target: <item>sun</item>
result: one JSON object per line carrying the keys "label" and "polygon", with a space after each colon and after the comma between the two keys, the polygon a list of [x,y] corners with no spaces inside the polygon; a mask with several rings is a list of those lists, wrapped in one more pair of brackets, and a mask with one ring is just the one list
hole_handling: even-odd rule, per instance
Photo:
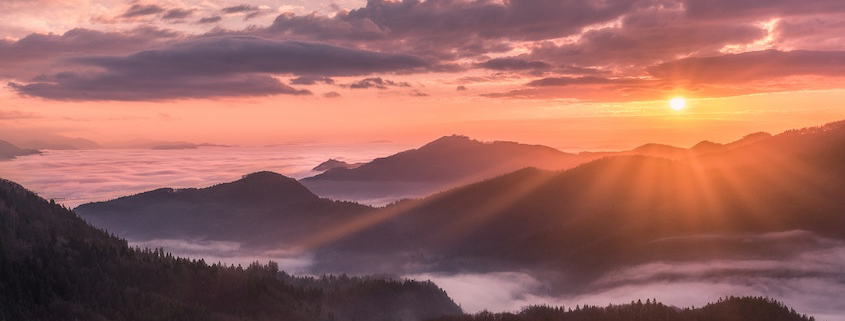
{"label": "sun", "polygon": [[680,97],[675,97],[677,98],[672,98],[669,102],[670,107],[674,110],[679,111],[685,108],[686,106],[686,101],[685,99]]}

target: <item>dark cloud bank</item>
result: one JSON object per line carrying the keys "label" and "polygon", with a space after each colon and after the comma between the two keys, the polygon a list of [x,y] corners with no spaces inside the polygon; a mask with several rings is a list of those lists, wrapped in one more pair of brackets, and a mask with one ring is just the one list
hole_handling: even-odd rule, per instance
{"label": "dark cloud bank", "polygon": [[230,96],[256,96],[282,94],[307,95],[310,91],[294,89],[272,76],[278,74],[309,75],[364,75],[379,72],[390,72],[425,68],[427,64],[422,60],[413,56],[401,54],[388,54],[323,44],[294,41],[277,41],[248,36],[221,36],[193,40],[172,45],[162,49],[141,51],[127,56],[97,56],[72,58],[70,62],[82,66],[97,67],[104,71],[67,72],[39,78],[34,82],[23,84],[12,82],[8,85],[23,95],[60,100],[156,100],[182,98],[196,98]]}

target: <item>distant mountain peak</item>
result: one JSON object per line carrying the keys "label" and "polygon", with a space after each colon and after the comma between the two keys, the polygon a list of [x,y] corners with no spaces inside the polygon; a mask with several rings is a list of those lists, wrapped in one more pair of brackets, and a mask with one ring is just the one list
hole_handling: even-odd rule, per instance
{"label": "distant mountain peak", "polygon": [[40,154],[40,151],[31,149],[22,149],[16,146],[9,142],[0,139],[0,160],[4,160],[13,158],[17,156],[23,156],[27,155]]}
{"label": "distant mountain peak", "polygon": [[341,168],[348,169],[354,168],[359,166],[363,163],[357,163],[351,164],[344,161],[337,160],[333,158],[331,158],[315,167],[311,170],[316,171],[323,171],[323,172],[337,168]]}
{"label": "distant mountain peak", "polygon": [[672,151],[683,150],[685,149],[669,145],[657,143],[647,143],[633,149],[632,151],[636,152],[659,151]]}
{"label": "distant mountain peak", "polygon": [[289,180],[296,181],[281,174],[276,173],[271,171],[257,171],[259,172],[248,173],[250,174],[243,175],[241,180],[269,180],[274,179],[285,180]]}
{"label": "distant mountain peak", "polygon": [[454,134],[450,135],[444,136],[434,141],[443,140],[458,140],[469,141],[473,141],[475,140],[469,137],[469,136],[457,134]]}
{"label": "distant mountain peak", "polygon": [[744,136],[740,139],[740,141],[751,140],[755,140],[772,137],[773,135],[767,132],[757,132],[749,134],[748,134]]}
{"label": "distant mountain peak", "polygon": [[773,135],[769,133],[765,132],[755,132],[757,133],[752,133],[744,136],[738,140],[725,145],[726,147],[735,148],[746,146],[773,137]]}
{"label": "distant mountain peak", "polygon": [[223,239],[236,236],[245,239],[275,240],[292,237],[301,224],[316,224],[324,219],[331,221],[371,209],[368,207],[351,203],[340,203],[320,198],[296,180],[267,170],[244,175],[241,179],[208,187],[179,189],[163,188],[109,201],[83,204],[74,210],[97,226],[140,239],[184,237],[188,235],[199,238],[209,237]]}
{"label": "distant mountain peak", "polygon": [[[465,183],[499,175],[526,167],[535,167],[547,169],[558,169],[567,168],[580,161],[576,156],[547,146],[523,144],[515,142],[503,141],[482,142],[463,135],[450,135],[441,137],[418,148],[403,151],[386,157],[378,158],[354,168],[336,168],[303,180],[305,183],[317,180],[348,181],[370,182],[377,181],[408,182],[441,182],[441,189],[455,183]],[[315,184],[309,184],[308,188],[320,188]]]}
{"label": "distant mountain peak", "polygon": [[424,145],[420,149],[428,147],[448,145],[465,144],[472,143],[479,144],[483,142],[476,140],[464,135],[460,135],[454,134],[453,135],[445,136],[439,138]]}
{"label": "distant mountain peak", "polygon": [[724,146],[721,144],[705,140],[698,143],[692,147],[690,149],[697,152],[706,152],[718,149]]}
{"label": "distant mountain peak", "polygon": [[207,189],[223,192],[227,195],[239,194],[249,190],[249,196],[243,195],[241,196],[252,198],[303,200],[313,200],[319,198],[295,179],[270,171],[260,171],[245,175],[239,180],[229,183],[223,183]]}

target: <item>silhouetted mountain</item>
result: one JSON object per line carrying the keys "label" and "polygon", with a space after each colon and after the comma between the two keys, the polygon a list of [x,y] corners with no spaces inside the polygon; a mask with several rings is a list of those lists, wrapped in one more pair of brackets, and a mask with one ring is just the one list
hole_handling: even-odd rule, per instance
{"label": "silhouetted mountain", "polygon": [[498,141],[490,143],[486,143],[471,139],[465,136],[446,136],[431,142],[419,148],[398,153],[394,155],[377,159],[353,169],[337,168],[304,180],[373,181],[447,181],[452,182],[457,180],[486,178],[529,166],[552,169],[563,168],[573,163],[574,155],[562,152],[549,147]]}
{"label": "silhouetted mountain", "polygon": [[417,149],[408,150],[387,157],[379,158],[354,168],[337,167],[312,177],[303,179],[302,183],[318,195],[339,199],[368,200],[383,198],[394,199],[401,197],[419,197],[452,187],[507,173],[524,167],[535,167],[549,169],[561,169],[568,168],[583,162],[585,158],[540,145],[530,145],[500,141],[485,143],[462,136],[453,135],[440,138]]}
{"label": "silhouetted mountain", "polygon": [[330,159],[322,163],[312,169],[314,171],[318,171],[322,172],[337,168],[353,169],[363,164],[364,163],[359,163],[351,164],[344,161],[340,161],[335,159]]}
{"label": "silhouetted mountain", "polygon": [[[317,269],[331,270],[339,261],[344,271],[384,262],[397,270],[414,262],[425,262],[428,269],[440,271],[481,271],[532,268],[561,271],[570,276],[569,290],[577,290],[577,282],[588,282],[608,271],[637,264],[658,261],[765,258],[787,258],[822,244],[816,236],[845,240],[845,134],[845,121],[819,127],[787,132],[733,149],[675,160],[640,156],[609,157],[560,172],[526,169],[417,200],[398,203],[370,214],[378,229],[388,225],[397,232],[381,237],[375,229],[362,229],[334,242],[323,242],[318,248]],[[780,232],[778,237],[756,238],[756,236]]]}
{"label": "silhouetted mountain", "polygon": [[690,151],[697,154],[701,154],[717,152],[722,151],[725,145],[708,141],[702,141],[690,148]]}
{"label": "silhouetted mountain", "polygon": [[[576,291],[609,271],[641,263],[759,258],[764,259],[785,259],[822,245],[822,238],[845,239],[845,158],[845,121],[756,139],[733,149],[728,143],[711,152],[687,156],[678,160],[641,156],[608,157],[564,171],[550,171],[528,168],[416,200],[403,201],[378,209],[320,199],[292,180],[270,173],[254,174],[240,181],[205,189],[159,190],[109,202],[80,206],[79,212],[98,224],[133,237],[220,237],[235,241],[291,243],[315,254],[313,271],[381,272],[541,270],[558,272],[568,277],[566,291]],[[462,138],[449,138],[471,145],[477,144]]]}
{"label": "silhouetted mountain", "polygon": [[0,140],[0,160],[6,160],[11,159],[17,156],[23,156],[28,155],[39,154],[40,152],[36,150],[28,149],[22,149],[6,141]]}
{"label": "silhouetted mountain", "polygon": [[682,148],[669,145],[653,143],[648,143],[640,146],[629,151],[607,152],[582,152],[578,154],[588,159],[590,157],[595,158],[615,156],[630,156],[634,155],[643,156],[657,157],[677,160],[692,157],[699,156],[704,154],[719,153],[725,152],[767,139],[772,137],[771,133],[759,132],[747,135],[736,141],[725,144],[716,143],[708,141],[702,141],[690,148]]}
{"label": "silhouetted mountain", "polygon": [[207,147],[236,147],[236,145],[232,145],[209,143],[195,143],[184,141],[177,141],[157,140],[138,138],[133,140],[111,143],[105,146],[108,148],[133,149],[171,150],[195,149]]}
{"label": "silhouetted mountain", "polygon": [[770,134],[765,132],[759,132],[755,133],[749,134],[738,140],[727,144],[725,146],[730,149],[741,147],[761,141],[772,137],[774,136]]}
{"label": "silhouetted mountain", "polygon": [[749,134],[738,140],[725,144],[716,143],[708,141],[701,141],[688,149],[675,147],[674,146],[659,144],[646,144],[627,152],[620,152],[615,155],[634,155],[658,157],[673,159],[679,159],[703,155],[703,154],[722,153],[767,139],[772,138],[771,134],[763,132]]}
{"label": "silhouetted mountain", "polygon": [[659,157],[674,159],[686,157],[689,155],[689,150],[687,149],[662,144],[650,143],[643,145],[631,150],[629,154],[646,156]]}
{"label": "silhouetted mountain", "polygon": [[43,149],[56,150],[69,150],[92,149],[102,148],[102,146],[95,142],[84,138],[72,138],[61,136],[51,136],[40,139],[19,142],[18,145],[25,148],[43,150]]}
{"label": "silhouetted mountain", "polygon": [[94,225],[134,240],[141,240],[163,238],[232,240],[265,244],[271,242],[291,241],[331,223],[342,221],[360,214],[370,208],[362,205],[319,198],[294,179],[270,172],[258,172],[245,176],[237,181],[199,189],[194,188],[178,189],[163,188],[105,202],[84,204],[76,208],[76,212]]}
{"label": "silhouetted mountain", "polygon": [[0,320],[327,320],[416,320],[460,313],[460,308],[440,289],[431,282],[400,281],[368,277],[325,276],[319,279],[294,277],[278,271],[276,263],[265,265],[253,264],[246,268],[220,265],[174,257],[160,249],[146,250],[128,248],[126,242],[88,225],[69,210],[43,199],[12,182],[0,179],[0,304]]}
{"label": "silhouetted mountain", "polygon": [[155,150],[174,150],[197,149],[203,147],[235,147],[232,145],[227,145],[206,143],[198,144],[182,142],[157,142],[149,148]]}
{"label": "silhouetted mountain", "polygon": [[576,321],[651,321],[655,320],[670,321],[814,321],[815,318],[800,314],[781,303],[768,298],[738,297],[732,297],[698,308],[687,308],[681,309],[665,305],[655,301],[647,300],[645,304],[640,301],[621,305],[611,305],[606,307],[590,306],[586,305],[566,308],[562,307],[536,306],[527,307],[518,313],[498,313],[482,312],[474,315],[454,316],[446,316],[434,319],[430,321],[544,321],[553,320]]}
{"label": "silhouetted mountain", "polygon": [[151,147],[150,149],[157,150],[174,150],[191,149],[195,149],[199,148],[199,146],[195,144],[189,143],[182,143],[180,144],[176,144],[156,145]]}

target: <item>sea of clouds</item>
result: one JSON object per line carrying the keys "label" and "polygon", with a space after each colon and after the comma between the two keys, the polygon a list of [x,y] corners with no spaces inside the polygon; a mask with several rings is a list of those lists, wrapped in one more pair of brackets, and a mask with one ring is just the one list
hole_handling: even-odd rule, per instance
{"label": "sea of clouds", "polygon": [[784,259],[738,259],[711,261],[673,262],[654,262],[625,268],[609,273],[592,284],[590,292],[565,295],[556,295],[552,285],[529,271],[518,271],[487,273],[466,273],[452,274],[424,273],[407,276],[415,279],[430,280],[442,287],[466,312],[493,311],[518,311],[523,306],[544,304],[569,307],[586,304],[605,307],[609,304],[623,304],[638,300],[655,299],[665,304],[681,307],[699,307],[727,296],[760,296],[774,298],[799,312],[813,316],[818,320],[845,321],[845,242],[831,241],[830,245]]}
{"label": "sea of clouds", "polygon": [[401,151],[404,146],[388,142],[373,142],[373,143],[341,145],[318,145],[294,144],[269,147],[217,147],[177,150],[115,149],[79,150],[45,150],[42,154],[19,157],[9,161],[0,161],[0,177],[14,181],[46,198],[51,199],[72,208],[84,203],[112,199],[163,187],[181,188],[204,187],[236,180],[247,174],[258,171],[272,171],[298,179],[318,174],[310,170],[330,157],[350,162],[364,162]]}
{"label": "sea of clouds", "polygon": [[[491,311],[514,311],[531,304],[563,305],[569,307],[586,304],[602,306],[626,303],[649,298],[680,307],[700,306],[726,296],[768,296],[782,301],[799,312],[815,316],[818,320],[845,321],[845,243],[812,235],[803,230],[778,234],[760,235],[733,241],[767,243],[786,238],[811,238],[810,247],[782,257],[673,262],[652,262],[613,271],[592,283],[589,293],[561,294],[560,285],[551,283],[533,271],[515,271],[447,273],[424,272],[402,275],[409,278],[433,281],[446,290],[466,312]],[[360,162],[394,153],[405,148],[389,143],[372,143],[367,145],[287,145],[271,147],[239,147],[166,150],[111,149],[66,151],[50,150],[40,155],[25,156],[0,163],[0,177],[17,182],[47,198],[51,198],[71,208],[83,203],[106,200],[162,187],[202,187],[235,180],[248,173],[264,170],[274,171],[297,179],[316,174],[309,170],[330,157],[352,162]],[[162,248],[173,254],[207,261],[246,266],[253,262],[276,261],[284,270],[298,274],[307,274],[314,260],[310,253],[296,253],[282,249],[252,249],[235,242],[169,239],[138,242],[129,240],[132,246]]]}

